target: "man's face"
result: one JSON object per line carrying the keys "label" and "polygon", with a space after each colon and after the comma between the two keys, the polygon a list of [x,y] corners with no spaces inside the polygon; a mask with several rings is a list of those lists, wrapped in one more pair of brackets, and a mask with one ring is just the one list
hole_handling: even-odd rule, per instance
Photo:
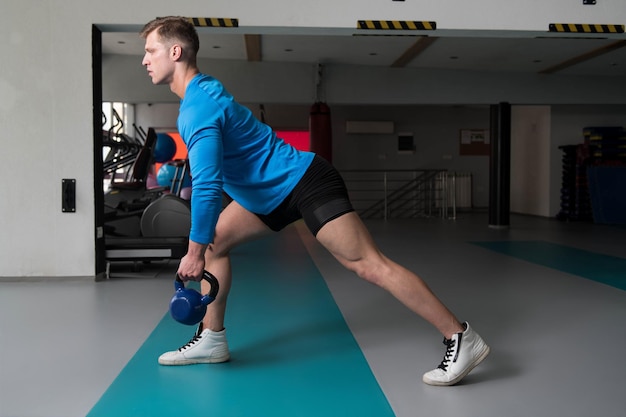
{"label": "man's face", "polygon": [[174,69],[174,61],[170,57],[170,50],[171,48],[162,43],[156,29],[146,37],[145,46],[145,54],[142,63],[146,68],[150,77],[154,85],[167,84],[171,82]]}

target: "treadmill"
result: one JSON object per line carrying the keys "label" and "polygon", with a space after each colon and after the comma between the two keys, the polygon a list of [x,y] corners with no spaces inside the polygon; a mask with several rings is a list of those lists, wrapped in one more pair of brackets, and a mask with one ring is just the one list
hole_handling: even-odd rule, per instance
{"label": "treadmill", "polygon": [[[131,198],[127,201],[116,201],[116,207],[107,207],[108,211],[105,216],[112,220],[122,220],[133,217],[140,218],[141,236],[119,236],[109,233],[105,235],[105,256],[107,264],[107,278],[109,278],[110,262],[133,261],[136,269],[139,262],[148,262],[182,258],[186,253],[188,245],[188,235],[190,223],[190,209],[189,202],[180,198],[175,194],[167,194],[156,197],[139,198],[143,189],[147,195],[152,192],[145,189],[146,180],[152,160],[152,156],[158,135],[153,128],[149,128],[144,145],[138,154],[129,172],[130,174],[128,181],[112,183],[112,189],[119,195],[127,194]],[[180,185],[188,167],[188,163],[179,163],[176,167],[181,169],[179,181],[174,181],[171,190],[177,187],[180,192]],[[133,207],[134,202],[146,202],[145,207]],[[129,211],[120,210],[118,207],[132,207]]]}

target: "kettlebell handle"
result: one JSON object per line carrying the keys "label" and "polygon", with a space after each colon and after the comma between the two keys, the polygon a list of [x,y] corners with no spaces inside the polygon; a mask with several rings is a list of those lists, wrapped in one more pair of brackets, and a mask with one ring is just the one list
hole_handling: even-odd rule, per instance
{"label": "kettlebell handle", "polygon": [[[210,292],[202,297],[202,304],[207,305],[213,301],[214,301],[217,296],[219,289],[219,283],[216,277],[208,271],[204,270],[202,278],[210,283]],[[176,278],[177,287],[181,287],[184,288],[184,282],[177,273]]]}

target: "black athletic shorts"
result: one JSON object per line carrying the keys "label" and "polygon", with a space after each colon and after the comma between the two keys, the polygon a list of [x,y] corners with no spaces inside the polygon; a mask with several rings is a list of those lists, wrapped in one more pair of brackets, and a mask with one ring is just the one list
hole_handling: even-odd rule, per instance
{"label": "black athletic shorts", "polygon": [[339,172],[327,161],[321,157],[316,155],[311,164],[301,179],[292,191],[276,209],[267,215],[256,214],[272,231],[279,231],[291,223],[303,218],[310,231],[315,235],[328,222],[354,210],[350,202],[345,184]]}

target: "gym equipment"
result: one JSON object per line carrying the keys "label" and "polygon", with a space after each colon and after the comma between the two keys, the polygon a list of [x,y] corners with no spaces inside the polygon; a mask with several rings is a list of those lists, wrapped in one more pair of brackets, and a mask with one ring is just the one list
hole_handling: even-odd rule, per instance
{"label": "gym equipment", "polygon": [[190,325],[194,325],[200,322],[206,313],[206,307],[215,300],[219,290],[219,284],[215,276],[207,271],[203,271],[203,279],[209,282],[211,287],[208,294],[202,295],[194,289],[189,288],[185,288],[184,283],[177,274],[174,282],[175,288],[175,293],[170,302],[170,313],[175,320],[183,324]]}
{"label": "gym equipment", "polygon": [[332,131],[330,109],[327,104],[320,102],[316,102],[311,107],[309,119],[310,143],[310,150],[315,153],[321,156],[330,162],[332,162]]}
{"label": "gym equipment", "polygon": [[147,177],[146,182],[146,187],[147,189],[151,189],[158,188],[159,186],[156,178],[156,174],[155,174],[152,172],[150,172]]}
{"label": "gym equipment", "polygon": [[155,162],[159,163],[163,163],[169,161],[173,158],[176,153],[177,148],[174,139],[169,135],[165,133],[158,133],[157,135],[156,142],[153,155]]}
{"label": "gym equipment", "polygon": [[125,180],[120,182],[116,181],[111,181],[111,190],[132,189],[145,189],[145,185],[149,172],[157,139],[152,130],[153,134],[147,134],[144,144],[135,156],[125,176]]}
{"label": "gym equipment", "polygon": [[[163,164],[160,168],[157,174],[157,182],[159,186],[164,187],[171,188],[174,186],[178,188],[190,187],[192,182],[189,170],[184,165],[184,160],[174,160]],[[176,188],[170,191],[177,192]],[[178,183],[182,180],[182,186]],[[180,171],[184,170],[184,172]]]}
{"label": "gym equipment", "polygon": [[[171,259],[180,259],[186,254],[188,241],[185,237],[124,237],[106,236],[105,241],[107,262],[124,261],[142,261],[146,262],[153,261]],[[107,272],[107,278],[110,273]]]}
{"label": "gym equipment", "polygon": [[103,177],[114,183],[120,175],[125,181],[129,176],[128,168],[133,164],[144,144],[146,137],[145,132],[132,125],[140,136],[135,138],[123,133],[124,124],[121,118],[115,109],[112,109],[112,122],[109,130],[104,130],[104,126],[107,121],[105,114],[102,112],[103,122]]}
{"label": "gym equipment", "polygon": [[[111,182],[109,191],[104,195],[105,205],[105,217],[106,225],[111,233],[127,236],[137,236],[139,227],[138,218],[146,207],[160,196],[160,190],[148,191],[146,188],[147,180],[152,162],[152,154],[156,141],[156,134],[153,129],[149,129],[144,144],[135,157],[125,176],[124,181]],[[116,229],[123,229],[126,233],[119,233]]]}
{"label": "gym equipment", "polygon": [[147,237],[166,237],[187,236],[189,232],[191,224],[190,205],[189,201],[181,199],[181,198],[170,194],[166,194],[149,204],[143,212],[140,221],[141,235]]}
{"label": "gym equipment", "polygon": [[111,183],[111,191],[105,195],[105,241],[107,262],[120,261],[131,261],[135,263],[135,268],[142,262],[171,259],[180,259],[186,252],[191,221],[189,201],[179,198],[183,175],[188,171],[188,163],[181,161],[174,163],[175,177],[172,181],[171,186],[154,189],[146,189],[149,169],[153,161],[152,155],[158,136],[152,127],[147,131],[145,143],[134,161],[127,181]]}
{"label": "gym equipment", "polygon": [[181,198],[185,200],[190,200],[191,198],[192,187],[185,187],[181,190],[180,197]]}

